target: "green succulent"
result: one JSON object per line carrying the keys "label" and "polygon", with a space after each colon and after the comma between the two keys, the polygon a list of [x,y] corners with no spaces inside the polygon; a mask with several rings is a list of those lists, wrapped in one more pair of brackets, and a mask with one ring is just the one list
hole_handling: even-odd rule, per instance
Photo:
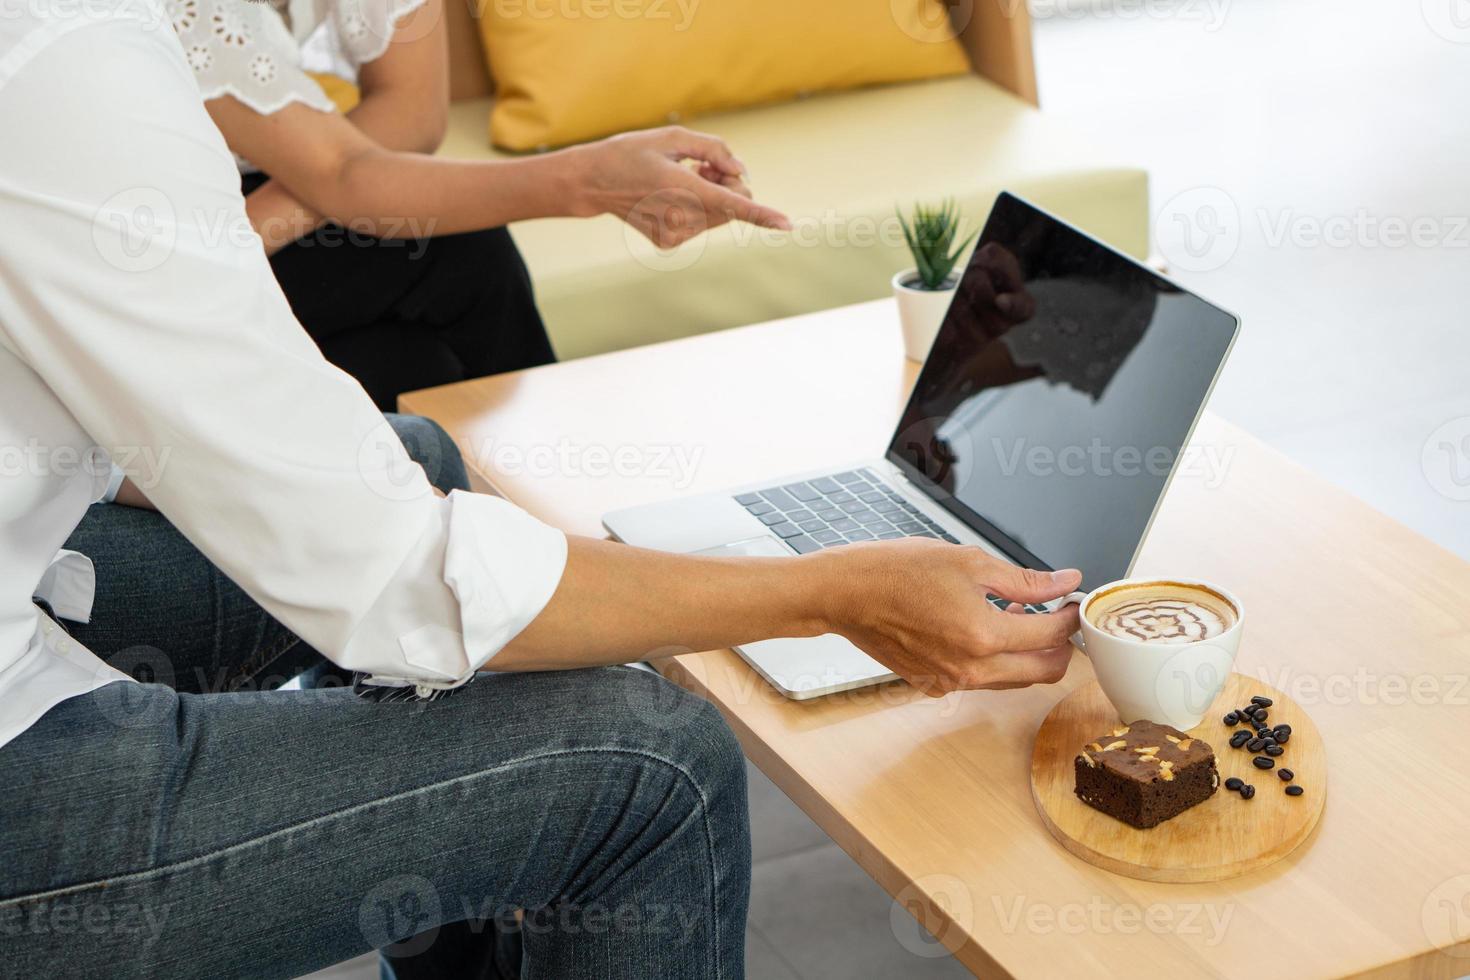
{"label": "green succulent", "polygon": [[938,208],[919,204],[915,205],[911,220],[906,220],[901,212],[897,213],[906,240],[916,262],[920,288],[927,290],[940,290],[948,287],[951,274],[955,266],[979,232],[973,232],[955,247],[954,242],[960,231],[962,217],[954,200],[948,197]]}

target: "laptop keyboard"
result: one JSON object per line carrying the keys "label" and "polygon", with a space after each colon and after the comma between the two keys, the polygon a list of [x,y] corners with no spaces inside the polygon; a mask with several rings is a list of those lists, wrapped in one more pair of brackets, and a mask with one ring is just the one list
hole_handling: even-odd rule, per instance
{"label": "laptop keyboard", "polygon": [[[734,496],[735,500],[800,555],[853,542],[923,536],[958,544],[958,540],[896,492],[870,469],[862,468],[825,477]],[[1013,603],[990,593],[985,598],[1003,610]],[[1047,610],[1039,604],[1021,604],[1027,612],[1041,613]]]}
{"label": "laptop keyboard", "polygon": [[890,487],[870,469],[864,468],[740,495],[733,498],[800,555],[857,541],[884,540],[909,536],[934,538],[958,544],[958,540]]}

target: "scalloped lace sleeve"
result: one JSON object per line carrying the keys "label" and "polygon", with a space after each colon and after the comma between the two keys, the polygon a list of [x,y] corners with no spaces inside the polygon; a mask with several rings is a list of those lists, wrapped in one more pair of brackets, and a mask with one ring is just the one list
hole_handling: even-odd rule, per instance
{"label": "scalloped lace sleeve", "polygon": [[168,13],[205,100],[231,95],[256,112],[269,115],[296,101],[322,112],[336,112],[335,107],[319,85],[302,70],[300,47],[281,14],[272,5],[254,0],[167,0]]}
{"label": "scalloped lace sleeve", "polygon": [[343,58],[354,70],[382,56],[387,49],[400,22],[411,13],[425,5],[428,0],[329,0],[328,21],[337,47]]}

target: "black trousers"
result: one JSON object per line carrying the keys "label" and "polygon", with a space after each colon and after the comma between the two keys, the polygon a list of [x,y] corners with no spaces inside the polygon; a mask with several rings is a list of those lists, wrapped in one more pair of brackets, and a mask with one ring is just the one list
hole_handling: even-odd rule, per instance
{"label": "black trousers", "polygon": [[[403,392],[554,362],[555,356],[536,306],[530,275],[509,233],[503,228],[415,240],[380,240],[336,226],[328,226],[280,250],[271,260],[274,272],[298,319],[331,362],[357,378],[382,410],[395,410],[397,396]],[[242,186],[247,195],[267,179],[259,174],[244,176]]]}

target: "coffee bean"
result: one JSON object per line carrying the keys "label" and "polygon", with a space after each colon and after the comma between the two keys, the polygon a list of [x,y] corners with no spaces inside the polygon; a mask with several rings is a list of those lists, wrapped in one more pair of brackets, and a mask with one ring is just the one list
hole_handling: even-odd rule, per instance
{"label": "coffee bean", "polygon": [[1240,789],[1244,785],[1243,780],[1237,777],[1230,777],[1225,782],[1225,787],[1229,790],[1235,791]]}
{"label": "coffee bean", "polygon": [[1258,738],[1251,739],[1247,742],[1246,747],[1250,752],[1260,752],[1264,747],[1264,740],[1258,737]]}
{"label": "coffee bean", "polygon": [[1257,723],[1263,723],[1267,720],[1269,713],[1264,707],[1258,708],[1253,716]]}
{"label": "coffee bean", "polygon": [[1278,744],[1286,744],[1290,739],[1290,732],[1276,732],[1273,736]]}
{"label": "coffee bean", "polygon": [[1250,733],[1242,730],[1234,733],[1230,739],[1230,745],[1234,748],[1239,748],[1246,744],[1251,738]]}
{"label": "coffee bean", "polygon": [[1256,788],[1252,785],[1247,783],[1243,785],[1239,792],[1243,799],[1250,799],[1256,794]]}
{"label": "coffee bean", "polygon": [[1233,726],[1237,724],[1239,719],[1237,713],[1232,711],[1223,717],[1223,723],[1228,726]]}
{"label": "coffee bean", "polygon": [[1260,769],[1270,769],[1274,767],[1275,763],[1274,759],[1266,756],[1255,756],[1252,761],[1255,766]]}
{"label": "coffee bean", "polygon": [[1276,725],[1274,730],[1279,733],[1291,734],[1292,728],[1289,724],[1284,723]]}
{"label": "coffee bean", "polygon": [[1273,757],[1278,757],[1284,753],[1284,749],[1278,744],[1273,743],[1266,746],[1264,750],[1267,755]]}
{"label": "coffee bean", "polygon": [[1271,698],[1263,696],[1253,696],[1250,701],[1254,704],[1259,705],[1264,707],[1268,707],[1274,704],[1273,700]]}
{"label": "coffee bean", "polygon": [[1304,791],[1303,787],[1296,784],[1286,786],[1285,791],[1286,794],[1292,796],[1298,796],[1303,795]]}
{"label": "coffee bean", "polygon": [[1294,771],[1288,768],[1282,768],[1278,770],[1278,776],[1284,781],[1290,782],[1294,777]]}

